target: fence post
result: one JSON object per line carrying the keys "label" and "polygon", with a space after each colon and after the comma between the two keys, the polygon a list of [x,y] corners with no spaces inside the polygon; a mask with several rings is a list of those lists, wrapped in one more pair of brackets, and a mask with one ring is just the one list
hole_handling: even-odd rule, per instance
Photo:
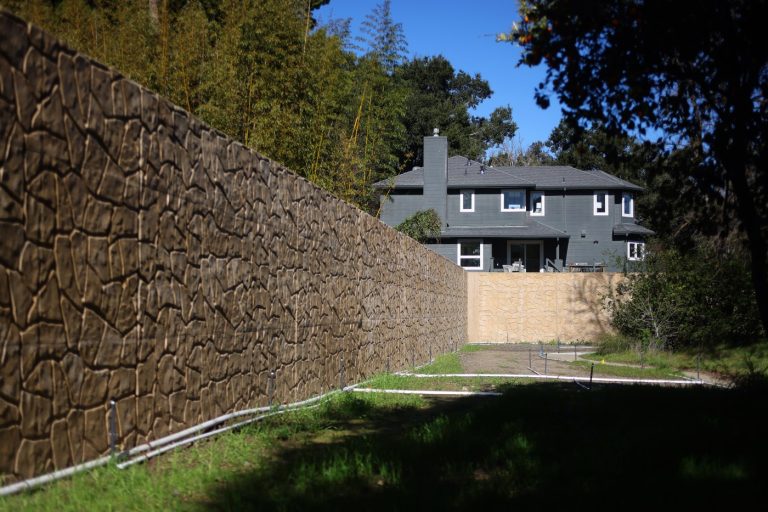
{"label": "fence post", "polygon": [[110,408],[109,415],[109,438],[110,454],[113,458],[116,454],[117,436],[117,416],[116,403],[114,400],[110,400],[109,404]]}
{"label": "fence post", "polygon": [[343,356],[342,354],[340,361],[340,389],[344,390],[345,384],[345,361]]}
{"label": "fence post", "polygon": [[548,353],[544,353],[544,375],[547,375],[547,367],[548,357]]}
{"label": "fence post", "polygon": [[591,391],[592,387],[593,375],[594,367],[594,363],[591,364],[590,375],[589,388]]}
{"label": "fence post", "polygon": [[274,394],[275,390],[275,382],[276,374],[274,370],[269,373],[268,379],[268,405],[271,407],[273,403]]}
{"label": "fence post", "polygon": [[700,375],[701,358],[701,354],[700,351],[697,355],[697,380],[699,381],[701,380]]}
{"label": "fence post", "polygon": [[578,360],[577,359],[577,347],[576,343],[573,344],[574,352],[574,361]]}
{"label": "fence post", "polygon": [[529,347],[529,368],[532,368],[532,350],[530,346]]}
{"label": "fence post", "polygon": [[389,355],[387,355],[386,368],[386,372],[387,374],[391,373],[391,356]]}

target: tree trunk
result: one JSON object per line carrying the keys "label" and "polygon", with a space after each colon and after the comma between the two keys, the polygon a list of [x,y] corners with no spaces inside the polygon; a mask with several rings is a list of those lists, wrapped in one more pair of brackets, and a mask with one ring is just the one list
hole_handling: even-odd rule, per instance
{"label": "tree trunk", "polygon": [[744,230],[747,236],[751,261],[751,267],[752,281],[755,292],[764,333],[768,333],[768,257],[768,245],[762,233],[762,224],[760,212],[758,212],[742,165],[741,169],[733,169],[727,168],[726,171],[733,185],[733,190],[737,200],[737,210]]}
{"label": "tree trunk", "polygon": [[738,216],[747,237],[751,259],[751,275],[764,334],[768,334],[768,244],[762,230],[764,224],[763,213],[755,202],[753,193],[747,179],[747,170],[749,155],[748,135],[746,128],[752,115],[752,107],[750,101],[749,89],[733,88],[730,97],[735,99],[732,114],[728,117],[726,126],[730,126],[731,140],[724,143],[722,153],[724,157],[721,161],[724,166],[725,172],[732,185],[732,190],[736,198]]}

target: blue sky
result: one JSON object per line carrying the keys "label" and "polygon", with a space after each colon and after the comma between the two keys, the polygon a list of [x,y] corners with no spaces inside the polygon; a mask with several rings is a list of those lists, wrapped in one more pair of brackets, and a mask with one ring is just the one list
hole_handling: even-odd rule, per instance
{"label": "blue sky", "polygon": [[[509,0],[391,0],[392,18],[402,24],[408,44],[409,55],[422,57],[443,54],[454,67],[472,74],[478,73],[488,82],[495,94],[476,109],[476,114],[487,115],[497,107],[509,105],[513,108],[513,117],[518,125],[517,142],[526,147],[536,140],[545,140],[561,118],[560,108],[555,99],[547,110],[539,109],[533,98],[535,86],[544,78],[545,68],[516,67],[520,52],[514,44],[496,42],[496,34],[509,31],[513,21],[518,18],[516,1]],[[315,15],[321,24],[331,19],[351,18],[353,35],[357,32],[365,16],[373,10],[379,0],[331,0],[329,4],[319,9]]]}

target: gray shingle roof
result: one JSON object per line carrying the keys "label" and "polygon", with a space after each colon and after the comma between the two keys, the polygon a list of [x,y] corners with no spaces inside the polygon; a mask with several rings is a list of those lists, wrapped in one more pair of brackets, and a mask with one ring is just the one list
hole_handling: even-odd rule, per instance
{"label": "gray shingle roof", "polygon": [[518,225],[500,226],[484,226],[480,227],[460,226],[451,226],[442,230],[441,237],[445,238],[501,237],[510,239],[543,238],[569,238],[568,234],[539,222],[526,219],[525,222]]}
{"label": "gray shingle roof", "polygon": [[[459,156],[453,156],[447,161],[448,188],[459,188],[463,187],[484,188],[513,187],[544,189],[602,189],[641,191],[642,187],[616,177],[602,171],[582,171],[569,166],[516,166],[495,167],[483,166],[478,162]],[[394,188],[423,188],[423,168],[415,167],[410,171],[394,177]],[[392,184],[392,180],[383,180],[373,185],[378,188],[389,188]]]}
{"label": "gray shingle roof", "polygon": [[637,224],[627,224],[621,223],[613,226],[613,234],[622,236],[629,235],[652,235],[656,233],[649,229],[644,227]]}

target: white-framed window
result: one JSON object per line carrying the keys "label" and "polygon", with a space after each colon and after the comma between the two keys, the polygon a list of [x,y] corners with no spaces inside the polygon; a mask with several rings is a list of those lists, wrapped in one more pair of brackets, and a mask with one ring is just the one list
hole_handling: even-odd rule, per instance
{"label": "white-framed window", "polygon": [[627,242],[627,256],[628,260],[633,261],[640,261],[644,259],[645,255],[645,243],[641,242]]}
{"label": "white-framed window", "polygon": [[501,211],[506,212],[524,212],[526,209],[526,194],[524,189],[508,189],[501,191]]}
{"label": "white-framed window", "polygon": [[475,195],[474,190],[462,189],[459,196],[460,200],[460,212],[475,212]]}
{"label": "white-framed window", "polygon": [[545,196],[543,191],[532,191],[530,195],[530,215],[535,216],[544,216],[545,212]]}
{"label": "white-framed window", "polygon": [[482,240],[460,240],[457,244],[457,264],[465,269],[473,269],[482,270],[483,262],[483,247]]}
{"label": "white-framed window", "polygon": [[593,205],[594,203],[594,215],[602,215],[600,216],[608,215],[608,193],[605,191],[595,191]]}
{"label": "white-framed window", "polygon": [[634,213],[634,199],[632,194],[625,191],[622,195],[622,217],[633,217]]}

